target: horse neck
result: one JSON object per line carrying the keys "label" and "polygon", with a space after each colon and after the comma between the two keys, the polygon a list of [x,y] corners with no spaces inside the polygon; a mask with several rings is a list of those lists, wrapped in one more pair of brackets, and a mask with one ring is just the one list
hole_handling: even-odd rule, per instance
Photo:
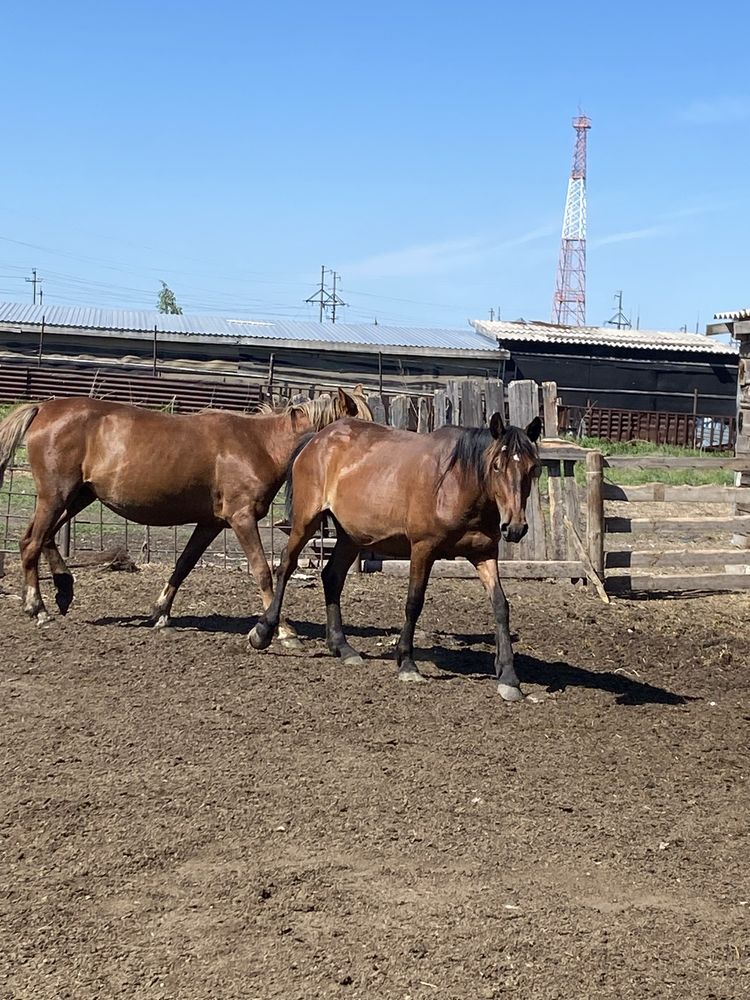
{"label": "horse neck", "polygon": [[248,419],[247,430],[253,436],[260,439],[269,458],[280,474],[285,471],[294,449],[301,436],[312,429],[309,422],[303,417],[296,416],[293,422],[291,415],[281,413],[258,415]]}

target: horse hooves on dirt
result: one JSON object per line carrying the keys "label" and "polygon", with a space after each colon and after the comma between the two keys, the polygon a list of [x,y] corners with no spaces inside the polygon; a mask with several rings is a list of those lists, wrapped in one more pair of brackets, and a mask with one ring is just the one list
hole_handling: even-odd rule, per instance
{"label": "horse hooves on dirt", "polygon": [[525,696],[521,690],[520,687],[499,683],[497,689],[500,696],[507,702],[516,702],[525,700]]}
{"label": "horse hooves on dirt", "polygon": [[342,663],[347,666],[360,666],[364,665],[365,661],[361,655],[355,651],[351,651],[351,652],[341,656]]}
{"label": "horse hooves on dirt", "polygon": [[153,629],[165,629],[170,627],[171,621],[168,614],[160,614],[156,613],[152,619]]}
{"label": "horse hooves on dirt", "polygon": [[56,604],[61,614],[66,615],[73,601],[74,593],[73,577],[69,574],[53,574],[53,579],[56,590],[55,598]]}
{"label": "horse hooves on dirt", "polygon": [[295,636],[287,636],[278,638],[281,646],[288,650],[299,651],[303,650],[303,644],[299,638]]}
{"label": "horse hooves on dirt", "polygon": [[411,683],[427,683],[426,678],[418,671],[414,669],[410,670],[398,670],[398,680],[402,682]]}
{"label": "horse hooves on dirt", "polygon": [[248,639],[252,647],[257,650],[262,650],[267,648],[270,644],[272,637],[271,633],[267,626],[263,629],[260,622],[251,629],[248,635]]}

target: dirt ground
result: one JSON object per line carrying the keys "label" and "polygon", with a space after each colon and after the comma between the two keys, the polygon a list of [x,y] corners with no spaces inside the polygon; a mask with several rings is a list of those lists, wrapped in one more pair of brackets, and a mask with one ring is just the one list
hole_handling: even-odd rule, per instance
{"label": "dirt ground", "polygon": [[176,605],[177,627],[160,634],[144,627],[144,615],[160,588],[165,571],[150,565],[135,575],[81,570],[70,616],[39,629],[20,615],[18,565],[12,561],[0,586],[0,996],[5,1000],[336,998],[575,1000],[582,998],[733,998],[750,995],[750,794],[750,636],[747,595],[617,601],[607,608],[588,590],[561,583],[509,583],[520,675],[537,703],[504,704],[492,683],[491,611],[476,581],[433,581],[418,636],[428,685],[399,685],[389,648],[401,622],[405,582],[372,575],[349,579],[344,608],[352,641],[368,657],[365,667],[344,669],[324,649],[322,589],[315,580],[294,587],[287,607],[305,639],[305,653],[248,651],[245,637],[258,597],[244,572],[203,569],[191,575]]}

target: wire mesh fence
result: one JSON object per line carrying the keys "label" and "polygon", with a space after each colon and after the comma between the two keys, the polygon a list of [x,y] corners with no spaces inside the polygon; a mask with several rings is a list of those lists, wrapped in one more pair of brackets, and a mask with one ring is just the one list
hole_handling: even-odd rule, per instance
{"label": "wire mesh fence", "polygon": [[[124,546],[136,562],[147,563],[173,564],[185,546],[193,530],[193,525],[165,526],[142,525],[128,520],[97,501],[71,521],[69,535],[60,534],[58,542],[66,557],[78,553],[102,551],[117,546]],[[18,554],[20,541],[33,514],[36,498],[35,484],[29,466],[23,463],[16,463],[6,470],[5,480],[0,492],[0,553]],[[247,567],[247,559],[234,533],[226,528],[204,553],[199,566]],[[261,536],[266,554],[275,562],[284,545],[286,536],[277,526],[283,517],[283,496],[279,496],[274,502],[260,527]]]}

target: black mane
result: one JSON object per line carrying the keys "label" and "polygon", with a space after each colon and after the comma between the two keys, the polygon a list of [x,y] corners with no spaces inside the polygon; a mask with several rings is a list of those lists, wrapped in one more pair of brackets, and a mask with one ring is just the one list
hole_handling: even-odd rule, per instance
{"label": "black mane", "polygon": [[537,449],[524,430],[512,425],[508,425],[499,439],[495,439],[488,428],[466,428],[462,430],[455,444],[446,467],[438,482],[439,486],[447,474],[456,467],[473,477],[481,484],[484,480],[488,466],[488,452],[494,443],[503,453],[503,467],[511,455],[517,454],[537,460]]}

